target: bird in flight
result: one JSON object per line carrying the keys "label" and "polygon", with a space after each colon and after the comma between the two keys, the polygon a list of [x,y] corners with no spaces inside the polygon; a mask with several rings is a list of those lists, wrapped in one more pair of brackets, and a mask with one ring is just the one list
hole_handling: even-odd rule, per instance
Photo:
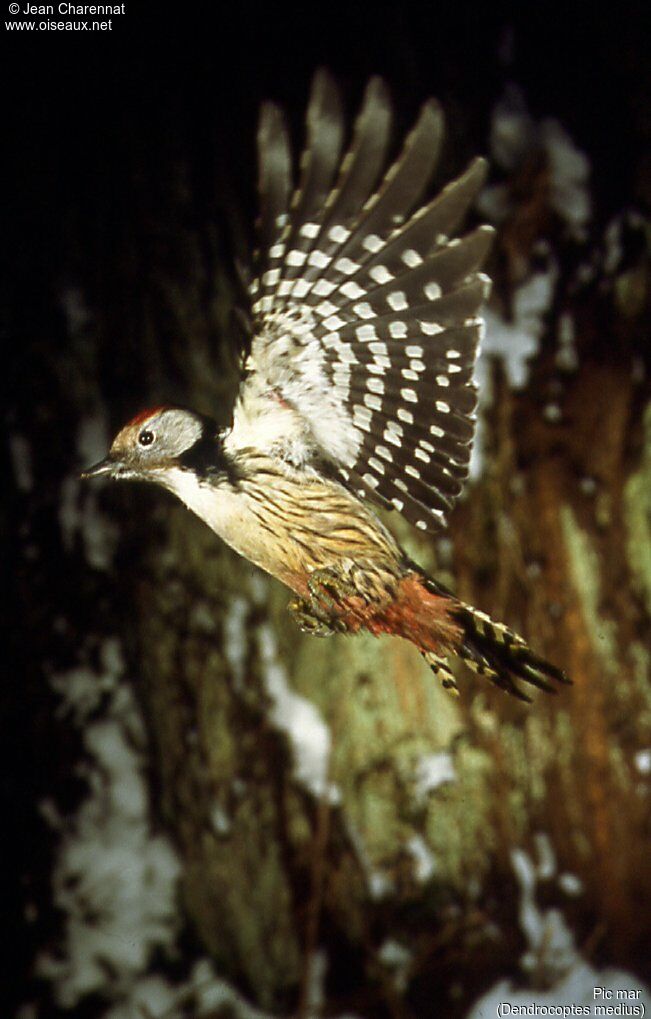
{"label": "bird in flight", "polygon": [[307,138],[295,184],[288,133],[281,110],[271,102],[262,106],[258,135],[260,208],[254,269],[248,281],[251,336],[230,426],[221,430],[212,419],[180,407],[161,406],[141,412],[118,433],[106,458],[82,475],[154,482],[175,494],[232,548],[288,586],[296,594],[288,607],[302,629],[317,636],[364,631],[403,637],[416,646],[447,689],[458,689],[449,659],[457,658],[514,696],[527,700],[518,680],[550,692],[568,679],[562,671],[536,655],[521,637],[455,597],[408,558],[372,507],[392,508],[422,532],[439,532],[467,474],[475,426],[476,389],[473,378],[482,325],[481,309],[490,281],[480,270],[491,243],[493,229],[483,226],[458,238],[455,233],[485,178],[485,162],[479,158],[432,200],[423,202],[441,147],[444,120],[438,103],[428,100],[395,162],[386,169],[392,107],[381,79],[370,80],[347,148],[339,93],[331,77],[322,70],[315,75],[307,116]]}

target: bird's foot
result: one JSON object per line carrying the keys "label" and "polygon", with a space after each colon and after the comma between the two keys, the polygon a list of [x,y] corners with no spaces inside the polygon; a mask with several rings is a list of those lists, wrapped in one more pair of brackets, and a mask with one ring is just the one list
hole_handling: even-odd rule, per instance
{"label": "bird's foot", "polygon": [[296,598],[289,602],[288,610],[294,620],[302,631],[313,636],[326,637],[338,633],[346,632],[346,627],[342,620],[330,616],[321,609],[311,597],[309,601],[300,598]]}
{"label": "bird's foot", "polygon": [[323,637],[347,632],[348,628],[344,620],[337,616],[337,611],[344,599],[359,594],[353,584],[335,571],[328,568],[314,570],[307,579],[309,599],[296,598],[289,603],[288,610],[302,631],[315,636]]}

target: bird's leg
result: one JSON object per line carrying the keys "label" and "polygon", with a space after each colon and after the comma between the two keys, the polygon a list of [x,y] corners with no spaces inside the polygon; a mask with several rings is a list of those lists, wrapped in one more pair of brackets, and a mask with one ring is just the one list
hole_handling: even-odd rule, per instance
{"label": "bird's leg", "polygon": [[315,636],[327,636],[337,633],[347,632],[347,627],[344,621],[336,615],[337,609],[345,598],[358,595],[358,591],[352,583],[332,569],[322,568],[313,571],[306,579],[310,597],[306,599],[297,598],[290,602],[288,608],[292,616],[302,630]]}

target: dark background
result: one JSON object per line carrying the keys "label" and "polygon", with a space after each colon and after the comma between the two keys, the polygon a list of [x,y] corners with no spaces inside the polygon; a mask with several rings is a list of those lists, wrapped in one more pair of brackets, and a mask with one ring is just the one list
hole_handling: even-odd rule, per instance
{"label": "dark background", "polygon": [[[31,525],[45,549],[58,543],[46,510],[56,502],[57,465],[65,462],[76,411],[65,386],[66,332],[57,297],[63,286],[79,286],[117,330],[123,314],[130,339],[115,365],[108,345],[100,346],[100,379],[106,363],[104,394],[116,424],[137,409],[150,390],[148,357],[160,357],[155,374],[179,400],[174,369],[140,334],[129,281],[147,274],[149,257],[168,244],[163,221],[176,165],[183,165],[190,196],[183,213],[191,222],[220,224],[219,241],[206,258],[221,258],[225,224],[239,244],[254,216],[255,121],[260,100],[273,97],[284,105],[298,131],[312,72],[321,64],[334,72],[352,110],[369,75],[382,74],[396,98],[398,136],[428,95],[440,97],[450,116],[450,158],[455,166],[487,146],[491,109],[509,79],[521,85],[534,116],[556,116],[591,159],[596,223],[629,204],[647,210],[650,201],[648,16],[646,4],[447,3],[409,4],[250,3],[165,5],[128,2],[126,15],[113,17],[113,31],[102,35],[49,32],[34,36],[3,31],[2,89],[5,184],[2,205],[3,350],[8,390],[4,403],[8,424],[43,438],[34,451],[42,503],[32,511]],[[44,637],[50,616],[75,604],[75,576],[52,605],[52,577],[47,557],[28,575],[20,572],[17,548],[26,505],[12,496],[3,512],[9,540],[9,568],[20,579],[5,618],[9,664],[3,683],[3,742],[8,761],[2,772],[4,846],[9,852],[9,911],[4,911],[9,998],[23,1001],[34,953],[56,929],[56,918],[46,911],[52,838],[33,805],[54,791],[59,802],[73,804],[77,791],[69,772],[77,750],[53,718],[56,700],[44,687],[37,662],[50,655],[73,658],[74,634],[54,650]],[[116,611],[90,599],[77,617],[80,630],[93,624],[95,613]],[[22,920],[26,895],[42,904],[38,922],[26,928]],[[50,372],[45,347],[57,354],[59,371]],[[138,261],[124,272],[126,258]]]}

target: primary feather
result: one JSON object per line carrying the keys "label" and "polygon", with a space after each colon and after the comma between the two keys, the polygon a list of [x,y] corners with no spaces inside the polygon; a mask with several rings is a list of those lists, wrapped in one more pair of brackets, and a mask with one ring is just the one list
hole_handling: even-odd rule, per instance
{"label": "primary feather", "polygon": [[315,77],[307,118],[307,143],[300,161],[299,182],[292,192],[291,152],[282,114],[272,103],[263,106],[259,134],[260,213],[255,278],[250,285],[254,334],[244,382],[235,409],[233,429],[227,441],[233,449],[252,445],[293,463],[328,462],[350,489],[396,509],[420,529],[439,529],[466,478],[474,429],[475,391],[473,373],[481,327],[479,315],[488,280],[480,272],[493,232],[484,226],[457,240],[453,235],[484,180],[485,164],[479,159],[430,202],[419,207],[436,167],[443,133],[443,117],[436,102],[426,103],[397,160],[382,174],[390,139],[391,109],[383,84],[376,78],[368,86],[347,153],[343,157],[344,123],[338,91],[325,71]]}

